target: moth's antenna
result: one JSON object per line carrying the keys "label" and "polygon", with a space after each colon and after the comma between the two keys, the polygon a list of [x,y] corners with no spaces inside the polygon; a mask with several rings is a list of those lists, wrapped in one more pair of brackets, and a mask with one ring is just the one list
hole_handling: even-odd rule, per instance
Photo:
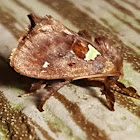
{"label": "moth's antenna", "polygon": [[30,29],[31,28],[32,30],[35,26],[36,25],[35,20],[35,16],[32,14],[28,14],[30,15],[27,15],[30,21],[31,25]]}
{"label": "moth's antenna", "polygon": [[38,20],[38,19],[35,15],[31,14],[27,15],[29,19],[31,24],[30,29],[31,30],[35,27],[36,23]]}

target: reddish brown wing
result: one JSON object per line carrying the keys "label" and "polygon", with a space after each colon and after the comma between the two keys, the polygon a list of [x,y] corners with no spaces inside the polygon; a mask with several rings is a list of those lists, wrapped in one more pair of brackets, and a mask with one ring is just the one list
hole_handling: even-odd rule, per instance
{"label": "reddish brown wing", "polygon": [[[109,63],[111,62],[106,55],[102,55],[98,57],[93,61],[85,61],[84,56],[88,51],[87,47],[90,41],[87,41],[87,38],[83,38],[83,37],[70,30],[63,25],[58,21],[49,16],[41,19],[35,16],[30,15],[31,26],[28,32],[28,34],[21,39],[17,48],[13,52],[10,58],[10,65],[18,72],[23,75],[30,77],[41,79],[61,79],[70,78],[72,79],[78,77],[82,77],[90,75],[99,74],[108,72],[108,73],[112,72],[113,73],[121,69],[117,70],[116,62],[119,60],[115,60],[115,62]],[[100,52],[106,54],[110,52],[102,52],[101,46],[105,44],[98,44],[102,41],[96,41],[95,48]],[[105,51],[108,50],[105,46]],[[115,56],[117,53],[117,51],[115,51]],[[107,67],[112,66],[109,68]]]}

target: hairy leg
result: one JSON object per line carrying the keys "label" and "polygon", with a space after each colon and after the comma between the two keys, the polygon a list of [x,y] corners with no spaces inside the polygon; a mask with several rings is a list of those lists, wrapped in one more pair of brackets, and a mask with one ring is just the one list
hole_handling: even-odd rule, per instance
{"label": "hairy leg", "polygon": [[45,87],[47,83],[47,81],[40,80],[40,81],[33,83],[32,83],[30,88],[28,92],[23,94],[19,95],[19,97],[26,97],[34,94],[38,92],[42,89],[45,88]]}
{"label": "hairy leg", "polygon": [[40,112],[44,111],[43,108],[44,103],[45,105],[46,100],[50,98],[50,96],[51,96],[61,88],[65,85],[69,84],[70,82],[70,80],[51,80],[53,81],[49,81],[49,83],[45,88],[47,91],[43,94],[42,95],[39,103],[38,106],[39,111],[42,111]]}
{"label": "hairy leg", "polygon": [[103,95],[104,94],[105,94],[107,103],[108,103],[109,109],[112,111],[114,111],[114,105],[115,99],[114,95],[110,90],[110,86],[109,88],[106,84],[101,91]]}
{"label": "hairy leg", "polygon": [[[115,99],[114,95],[111,91],[111,86],[112,86],[117,82],[115,81],[119,78],[114,76],[110,77],[108,77],[104,78],[106,77],[102,77],[92,78],[88,79],[90,84],[93,86],[96,86],[101,88],[101,90],[102,94],[106,96],[106,100],[108,105],[108,108],[112,111],[114,111],[114,105]],[[97,83],[96,85],[94,84]]]}
{"label": "hairy leg", "polygon": [[113,90],[117,92],[125,95],[128,96],[138,99],[140,99],[140,95],[138,95],[137,91],[132,87],[125,87],[125,85],[121,83],[118,81],[117,80],[116,85],[113,86],[112,89]]}

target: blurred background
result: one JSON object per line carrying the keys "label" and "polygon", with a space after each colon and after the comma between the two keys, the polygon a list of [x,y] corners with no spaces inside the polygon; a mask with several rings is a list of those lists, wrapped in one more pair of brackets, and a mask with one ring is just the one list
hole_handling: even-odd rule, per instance
{"label": "blurred background", "polygon": [[127,86],[133,86],[140,95],[140,16],[140,0],[68,0],[32,0],[28,1],[24,0],[1,0],[0,5],[0,92],[0,140],[17,140],[21,139],[26,140],[30,139],[41,140],[104,140],[140,140],[140,100],[134,99],[115,92],[115,111],[111,112],[107,107],[105,97],[101,93],[99,88],[95,87],[84,87],[73,84],[66,86],[59,90],[59,92],[49,99],[44,106],[44,112],[39,112],[36,106],[37,97],[33,96],[26,98],[19,98],[18,95],[25,93],[27,89],[33,81],[33,79],[27,78],[16,73],[9,65],[9,57],[12,50],[17,46],[19,38],[25,34],[29,24],[30,24],[27,15],[31,13],[43,17],[46,15],[50,15],[61,22],[70,29],[77,32],[80,30],[86,30],[91,34],[93,38],[99,36],[105,36],[112,42],[113,46],[120,50],[123,55],[124,63],[123,72],[124,70],[124,77],[121,81]]}

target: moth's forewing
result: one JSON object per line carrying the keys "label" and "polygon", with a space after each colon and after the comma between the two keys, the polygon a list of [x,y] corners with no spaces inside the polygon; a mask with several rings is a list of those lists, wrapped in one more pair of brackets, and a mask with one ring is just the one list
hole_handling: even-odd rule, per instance
{"label": "moth's forewing", "polygon": [[84,38],[82,34],[82,36],[70,30],[63,25],[58,21],[49,16],[41,19],[37,17],[33,17],[31,16],[34,27],[30,28],[27,35],[20,39],[18,47],[14,50],[10,58],[10,65],[19,73],[26,76],[41,79],[63,79],[67,78],[74,79],[80,79],[86,77],[92,77],[93,74],[95,78],[97,73],[99,75],[105,76],[117,73],[121,73],[122,65],[122,59],[118,52],[111,46],[107,43],[105,39],[99,39],[94,42],[89,41],[90,37]]}

